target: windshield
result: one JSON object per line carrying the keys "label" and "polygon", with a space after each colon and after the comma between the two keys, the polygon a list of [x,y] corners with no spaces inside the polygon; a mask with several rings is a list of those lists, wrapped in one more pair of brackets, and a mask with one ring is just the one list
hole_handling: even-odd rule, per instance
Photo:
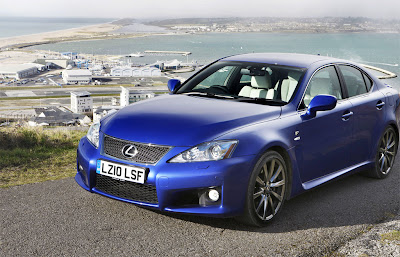
{"label": "windshield", "polygon": [[263,63],[233,62],[226,62],[222,61],[211,65],[202,71],[184,84],[177,92],[177,94],[184,94],[211,97],[216,97],[230,99],[235,99],[258,102],[273,102],[283,104],[289,103],[306,69],[300,68],[267,64]]}

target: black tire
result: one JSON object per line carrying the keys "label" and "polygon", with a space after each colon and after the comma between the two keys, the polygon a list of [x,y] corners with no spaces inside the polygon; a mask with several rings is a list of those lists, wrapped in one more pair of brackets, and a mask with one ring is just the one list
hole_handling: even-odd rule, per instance
{"label": "black tire", "polygon": [[259,227],[269,224],[281,210],[285,200],[288,190],[288,175],[287,166],[281,155],[275,151],[267,151],[258,161],[253,170],[249,181],[246,198],[246,201],[243,215],[237,218],[240,222]]}
{"label": "black tire", "polygon": [[378,146],[376,151],[375,164],[373,169],[369,170],[364,174],[367,176],[380,179],[386,178],[390,173],[392,169],[395,159],[397,153],[398,145],[398,138],[393,126],[388,126],[382,135],[379,140]]}

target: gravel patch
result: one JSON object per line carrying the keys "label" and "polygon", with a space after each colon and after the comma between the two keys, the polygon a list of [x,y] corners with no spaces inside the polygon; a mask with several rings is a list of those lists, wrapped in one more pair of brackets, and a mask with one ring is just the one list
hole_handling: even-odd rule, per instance
{"label": "gravel patch", "polygon": [[400,257],[400,211],[398,211],[396,216],[392,217],[387,221],[378,224],[369,229],[356,238],[348,242],[343,246],[339,248],[336,252],[339,256],[343,255],[348,257],[373,256]]}

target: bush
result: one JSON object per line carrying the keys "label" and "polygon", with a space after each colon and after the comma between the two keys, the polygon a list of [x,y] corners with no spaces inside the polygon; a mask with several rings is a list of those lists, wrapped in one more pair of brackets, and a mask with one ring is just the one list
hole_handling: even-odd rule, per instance
{"label": "bush", "polygon": [[56,147],[67,148],[76,147],[76,142],[86,133],[82,131],[72,131],[64,129],[55,129],[31,128],[27,128],[24,127],[20,128],[0,128],[0,149],[28,148],[41,147]]}
{"label": "bush", "polygon": [[64,128],[60,129],[38,128],[0,128],[0,188],[57,179],[74,176],[76,173],[76,150],[79,140],[86,132],[84,131],[71,131]]}

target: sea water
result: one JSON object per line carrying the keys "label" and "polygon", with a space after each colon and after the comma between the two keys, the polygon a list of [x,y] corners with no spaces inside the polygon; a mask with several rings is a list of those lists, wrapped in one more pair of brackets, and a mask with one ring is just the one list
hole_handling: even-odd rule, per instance
{"label": "sea water", "polygon": [[[126,63],[149,64],[159,61],[166,61],[174,59],[184,62],[196,62],[200,64],[205,64],[222,57],[237,54],[259,52],[283,52],[294,53],[317,54],[350,60],[382,68],[400,75],[400,34],[366,33],[327,34],[267,33],[206,33],[204,34],[160,35],[133,38],[101,40],[58,43],[54,44],[35,46],[34,49],[39,49],[57,51],[69,51],[92,54],[127,55],[131,53],[142,52],[149,50],[180,51],[187,51],[193,53],[188,56],[150,55],[140,58],[125,58]],[[400,89],[400,78],[385,81]]]}
{"label": "sea water", "polygon": [[112,19],[94,18],[49,18],[27,17],[0,17],[0,38],[10,37],[33,34],[52,31],[61,30],[91,25],[104,23],[112,21]]}

